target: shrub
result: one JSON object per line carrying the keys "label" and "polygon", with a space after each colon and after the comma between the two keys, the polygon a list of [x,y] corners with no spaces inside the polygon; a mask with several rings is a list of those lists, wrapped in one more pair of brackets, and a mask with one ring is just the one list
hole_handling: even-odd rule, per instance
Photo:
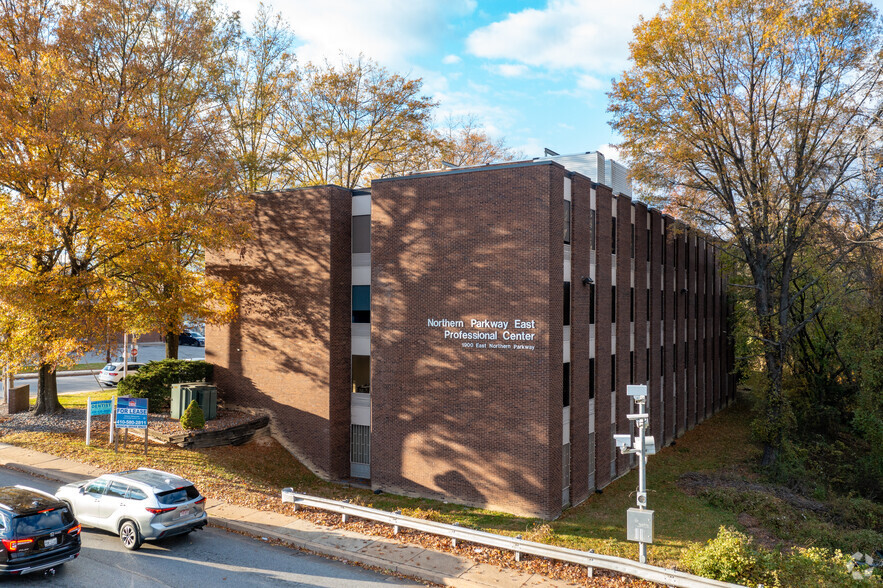
{"label": "shrub", "polygon": [[213,365],[204,361],[189,361],[170,359],[148,363],[136,372],[121,380],[118,386],[119,394],[142,398],[148,398],[149,413],[163,413],[170,411],[171,397],[171,385],[178,383],[201,381],[210,381],[213,374]]}
{"label": "shrub", "polygon": [[779,586],[773,554],[753,545],[751,538],[731,528],[721,526],[717,536],[704,544],[693,544],[681,556],[681,565],[694,574],[708,578],[727,582],[751,585]]}
{"label": "shrub", "polygon": [[183,428],[188,430],[201,429],[205,428],[205,421],[204,412],[196,401],[197,400],[192,400],[180,418],[180,423]]}

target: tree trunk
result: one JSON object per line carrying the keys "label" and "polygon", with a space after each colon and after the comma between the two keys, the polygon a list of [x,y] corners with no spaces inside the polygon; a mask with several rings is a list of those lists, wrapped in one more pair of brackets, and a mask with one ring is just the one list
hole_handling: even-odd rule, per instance
{"label": "tree trunk", "polygon": [[166,352],[166,359],[178,359],[178,333],[168,331],[165,336]]}
{"label": "tree trunk", "polygon": [[35,415],[52,414],[58,414],[65,410],[60,403],[58,398],[56,374],[53,367],[45,363],[41,363],[39,369],[38,387],[36,404],[34,412]]}

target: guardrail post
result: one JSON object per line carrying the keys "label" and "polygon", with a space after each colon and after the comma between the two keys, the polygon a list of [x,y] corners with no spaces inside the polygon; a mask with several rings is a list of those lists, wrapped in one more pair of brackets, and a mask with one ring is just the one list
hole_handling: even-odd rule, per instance
{"label": "guardrail post", "polygon": [[[455,548],[457,547],[457,541],[456,537],[452,537],[451,542],[452,540],[452,547]],[[458,522],[455,522],[451,524],[458,527],[460,526]]]}
{"label": "guardrail post", "polygon": [[[393,532],[396,536],[399,532],[399,525],[394,523],[393,528]],[[401,510],[397,510],[393,512],[395,513],[394,514],[398,516],[401,516],[402,512]]]}
{"label": "guardrail post", "polygon": [[[593,567],[591,566],[587,566],[587,577],[589,578],[593,578]],[[587,552],[592,554],[595,553],[593,549],[591,549]]]}
{"label": "guardrail post", "polygon": [[[342,513],[341,515],[342,519],[341,519],[343,524],[346,524],[348,519],[348,517],[346,513]],[[350,502],[349,499],[346,499],[341,502],[348,503]]]}
{"label": "guardrail post", "polygon": [[[521,553],[520,551],[516,549],[514,553],[515,553],[515,561],[520,563],[521,559]],[[518,535],[517,534],[516,539],[522,539],[522,535]]]}

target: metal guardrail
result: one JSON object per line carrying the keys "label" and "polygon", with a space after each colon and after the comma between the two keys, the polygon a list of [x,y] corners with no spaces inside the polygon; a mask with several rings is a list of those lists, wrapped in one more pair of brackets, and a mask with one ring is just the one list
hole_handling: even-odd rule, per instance
{"label": "metal guardrail", "polygon": [[344,522],[351,516],[392,525],[396,534],[401,527],[451,538],[454,547],[457,541],[464,541],[511,551],[515,553],[515,559],[519,562],[521,554],[529,554],[544,558],[566,562],[587,567],[589,576],[593,574],[593,568],[600,568],[634,576],[664,585],[685,588],[745,588],[740,585],[708,579],[677,571],[641,563],[627,559],[543,544],[466,528],[455,525],[435,522],[380,510],[294,492],[292,488],[284,488],[282,492],[282,501],[292,503],[296,506],[312,507],[341,514]]}

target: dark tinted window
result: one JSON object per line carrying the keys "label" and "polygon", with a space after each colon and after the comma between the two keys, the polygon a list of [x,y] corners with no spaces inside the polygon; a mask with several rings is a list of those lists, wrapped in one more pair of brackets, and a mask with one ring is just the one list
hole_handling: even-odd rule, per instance
{"label": "dark tinted window", "polygon": [[571,325],[571,311],[570,290],[571,282],[564,282],[563,291],[563,325]]}
{"label": "dark tinted window", "polygon": [[47,531],[62,528],[73,523],[74,518],[70,511],[66,508],[58,508],[53,510],[26,516],[14,517],[14,534],[18,537],[37,534]]}
{"label": "dark tinted window", "polygon": [[196,498],[199,496],[199,492],[193,485],[156,494],[160,503],[168,505],[183,503]]}
{"label": "dark tinted window", "polygon": [[370,253],[370,237],[371,219],[370,215],[361,215],[352,217],[352,253]]}
{"label": "dark tinted window", "polygon": [[352,286],[352,323],[370,323],[370,286],[364,285]]}
{"label": "dark tinted window", "polygon": [[563,363],[563,407],[570,407],[570,363]]}
{"label": "dark tinted window", "polygon": [[617,217],[612,217],[612,238],[611,243],[612,248],[611,253],[616,255],[617,249]]}
{"label": "dark tinted window", "polygon": [[569,244],[571,241],[571,201],[565,200],[564,203],[564,216],[563,237],[564,243]]}

